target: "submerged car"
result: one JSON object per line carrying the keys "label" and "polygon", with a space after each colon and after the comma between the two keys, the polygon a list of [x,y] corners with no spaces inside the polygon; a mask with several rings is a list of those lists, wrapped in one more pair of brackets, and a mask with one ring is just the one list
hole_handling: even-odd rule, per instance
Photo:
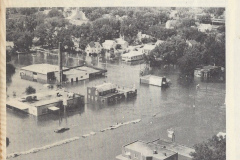
{"label": "submerged car", "polygon": [[70,129],[71,128],[64,127],[60,127],[62,128],[55,129],[54,132],[57,133],[62,133]]}

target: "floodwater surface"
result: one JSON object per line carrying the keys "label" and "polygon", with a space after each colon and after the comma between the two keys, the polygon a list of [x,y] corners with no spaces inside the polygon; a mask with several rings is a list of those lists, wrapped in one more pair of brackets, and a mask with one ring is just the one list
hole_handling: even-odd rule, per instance
{"label": "floodwater surface", "polygon": [[[103,83],[104,81],[111,82],[120,86],[129,87],[135,86],[138,91],[137,98],[111,105],[89,104],[86,102],[85,107],[81,107],[75,111],[68,112],[64,114],[50,114],[37,117],[35,116],[7,109],[7,135],[10,139],[10,144],[7,148],[7,155],[16,152],[25,151],[51,144],[56,142],[75,137],[80,137],[85,134],[92,132],[97,132],[94,136],[79,139],[75,141],[35,153],[20,156],[11,159],[38,160],[46,159],[57,160],[63,159],[74,160],[84,159],[91,160],[111,160],[121,153],[121,147],[126,144],[138,140],[150,141],[155,139],[162,138],[170,140],[167,136],[167,129],[172,128],[175,130],[175,138],[176,142],[189,146],[205,141],[209,138],[221,131],[226,132],[225,94],[225,83],[208,83],[195,80],[191,87],[182,87],[177,82],[178,74],[168,74],[162,70],[154,69],[155,75],[164,76],[171,79],[172,85],[168,88],[162,91],[161,87],[140,84],[139,74],[144,65],[137,63],[124,63],[120,61],[103,63],[99,62],[96,58],[86,58],[86,64],[108,69],[107,76],[98,79],[70,84],[64,84],[64,88],[69,91],[78,92],[85,95],[87,91],[86,87],[93,86]],[[12,62],[16,68],[16,73],[11,77],[12,81],[7,84],[7,95],[12,98],[15,91],[17,97],[24,95],[25,88],[29,85],[33,86],[37,92],[42,92],[50,90],[39,83],[20,79],[19,72],[20,68],[28,65],[42,63],[57,64],[57,56],[38,53],[37,56],[27,55],[21,55],[12,57]],[[63,66],[69,67],[83,64],[85,62],[79,58],[71,58],[64,54],[63,59]],[[140,123],[126,125],[116,129],[103,132],[98,132],[103,129],[113,124],[131,121],[137,119],[141,119]],[[60,126],[71,128],[67,132],[57,134],[53,131]],[[196,91],[195,86],[200,83],[200,89]]]}

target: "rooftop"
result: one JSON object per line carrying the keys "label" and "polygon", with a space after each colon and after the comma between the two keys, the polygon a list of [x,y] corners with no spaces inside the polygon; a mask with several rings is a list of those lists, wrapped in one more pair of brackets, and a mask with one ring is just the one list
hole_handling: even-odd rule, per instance
{"label": "rooftop", "polygon": [[[147,143],[140,141],[136,141],[136,142],[129,144],[125,146],[124,147],[124,148],[139,152],[144,156],[147,157],[154,157],[160,160],[166,159],[166,158],[178,153],[171,151],[156,144],[151,143]],[[154,150],[158,152],[157,153],[153,153]]]}
{"label": "rooftop", "polygon": [[75,69],[85,71],[89,73],[87,74],[98,73],[99,71],[99,70],[85,66],[80,66],[82,67],[78,67]]}
{"label": "rooftop", "polygon": [[102,44],[112,44],[117,43],[113,40],[104,40],[106,41]]}
{"label": "rooftop", "polygon": [[97,89],[97,90],[101,92],[116,88],[116,86],[114,84],[110,83],[104,83],[102,84],[94,87]]}
{"label": "rooftop", "polygon": [[86,71],[84,71],[76,69],[69,69],[71,70],[64,71],[63,74],[67,75],[71,75],[75,74],[84,73],[85,75]]}
{"label": "rooftop", "polygon": [[152,50],[156,47],[155,45],[147,44],[143,47],[143,49]]}
{"label": "rooftop", "polygon": [[130,52],[122,55],[122,57],[129,57],[134,56],[143,55],[144,53],[137,51],[130,51]]}
{"label": "rooftop", "polygon": [[157,140],[153,143],[156,144],[162,147],[165,146],[166,149],[176,152],[180,155],[190,158],[193,158],[190,155],[190,153],[195,151],[194,149],[183,145],[177,144],[177,143],[164,140],[158,139],[160,140]]}
{"label": "rooftop", "polygon": [[[35,64],[27,66],[20,68],[23,70],[25,70],[38,73],[45,74],[49,73],[50,72],[54,72],[59,71],[59,66],[55,65],[47,64]],[[63,67],[63,69],[67,69],[69,68]]]}

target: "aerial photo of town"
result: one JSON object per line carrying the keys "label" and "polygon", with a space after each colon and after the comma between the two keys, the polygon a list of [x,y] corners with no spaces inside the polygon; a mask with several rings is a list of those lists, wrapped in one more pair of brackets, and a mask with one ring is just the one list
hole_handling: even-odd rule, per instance
{"label": "aerial photo of town", "polygon": [[226,77],[225,12],[225,8],[189,7],[78,7],[54,7],[6,8],[6,106],[7,134],[6,141],[6,158],[13,160],[148,160],[226,160]]}

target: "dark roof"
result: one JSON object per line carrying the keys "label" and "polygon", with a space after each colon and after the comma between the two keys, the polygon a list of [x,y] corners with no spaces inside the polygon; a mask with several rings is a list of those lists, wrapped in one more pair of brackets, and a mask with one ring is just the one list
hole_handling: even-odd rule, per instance
{"label": "dark roof", "polygon": [[93,41],[89,43],[89,45],[91,48],[95,48],[99,46],[101,46],[99,42],[93,42]]}

